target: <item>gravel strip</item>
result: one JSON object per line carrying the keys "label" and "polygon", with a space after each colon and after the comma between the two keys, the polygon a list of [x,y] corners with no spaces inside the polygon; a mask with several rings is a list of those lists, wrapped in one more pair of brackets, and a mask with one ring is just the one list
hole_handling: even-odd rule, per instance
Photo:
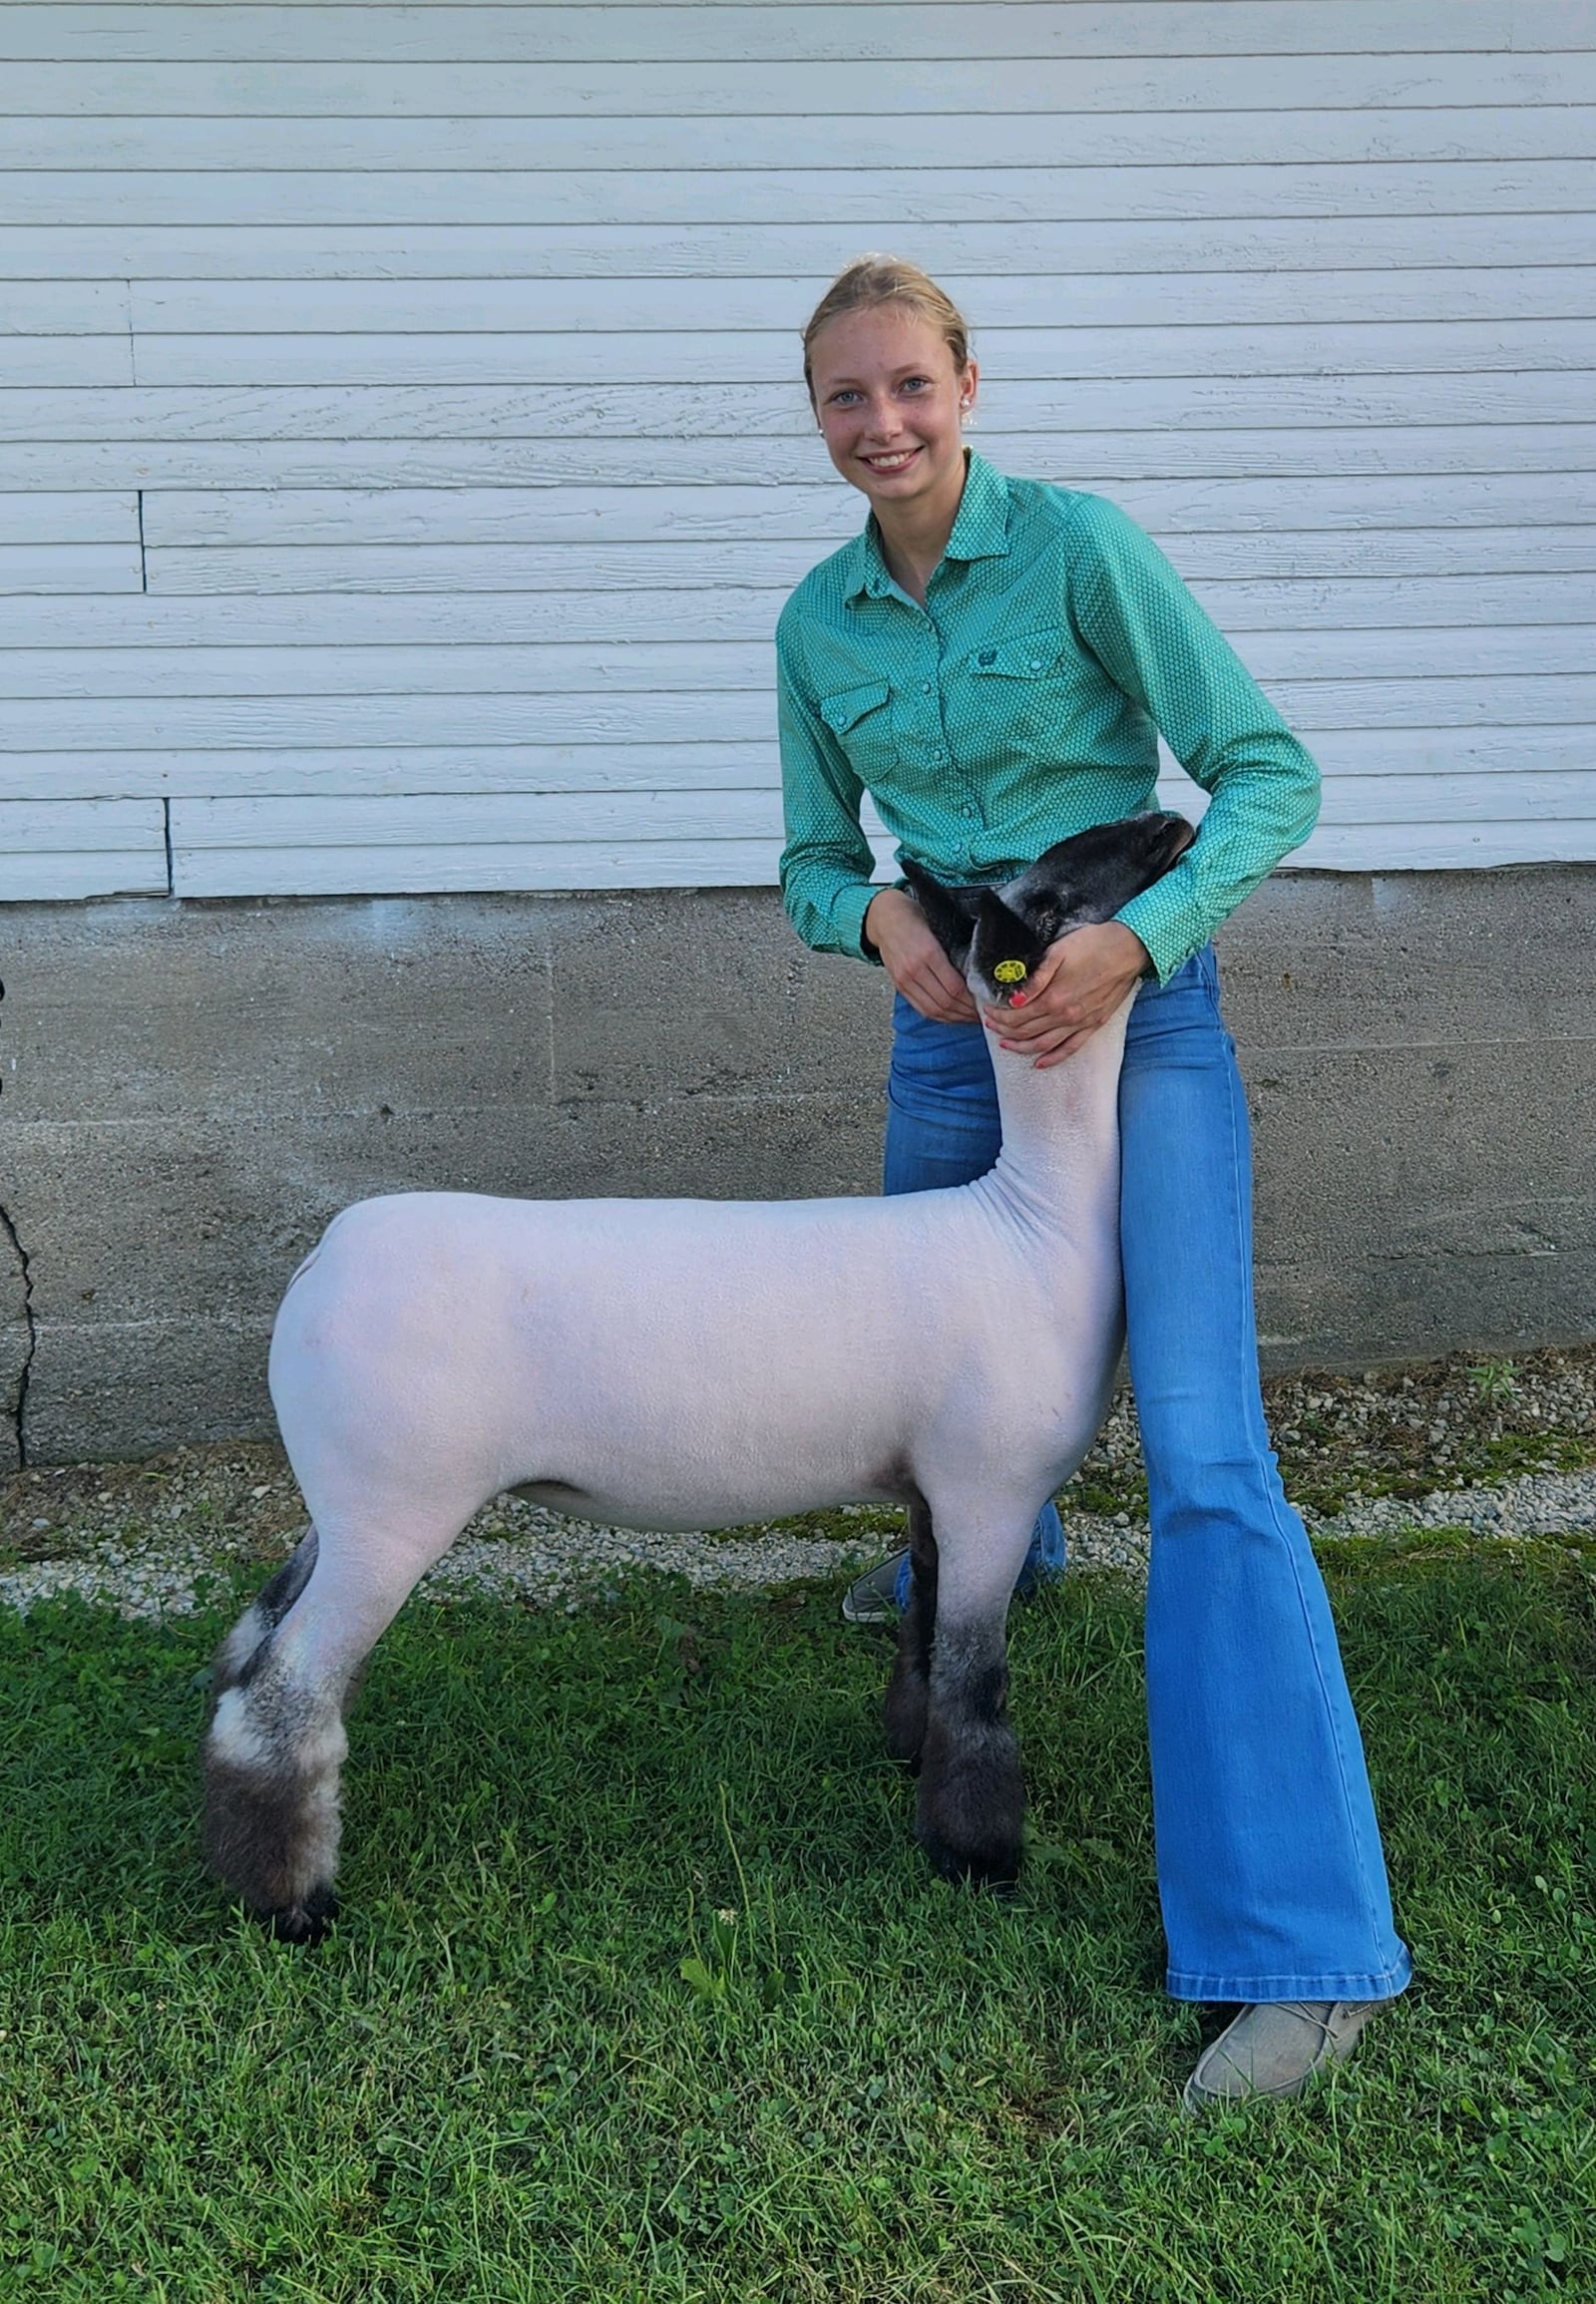
{"label": "gravel strip", "polygon": [[[1496,1361],[1465,1354],[1407,1369],[1298,1376],[1266,1383],[1266,1401],[1288,1488],[1318,1541],[1456,1527],[1486,1539],[1596,1535],[1596,1345]],[[304,1525],[303,1507],[279,1449],[263,1443],[223,1443],[134,1464],[30,1468],[0,1481],[0,1604],[19,1608],[68,1591],[145,1619],[192,1614],[218,1573],[281,1559]],[[440,1603],[481,1593],[568,1610],[611,1595],[640,1567],[683,1576],[694,1588],[749,1589],[836,1578],[870,1563],[901,1541],[898,1516],[876,1507],[851,1507],[772,1527],[719,1533],[643,1534],[568,1519],[519,1497],[502,1496],[480,1513],[419,1589]],[[1133,1406],[1124,1393],[1060,1505],[1073,1569],[1145,1573],[1148,1549],[1144,1479]]]}

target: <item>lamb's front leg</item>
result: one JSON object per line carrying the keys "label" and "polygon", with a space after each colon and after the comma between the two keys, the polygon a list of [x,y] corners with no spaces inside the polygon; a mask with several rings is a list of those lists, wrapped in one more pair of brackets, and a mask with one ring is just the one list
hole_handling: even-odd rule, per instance
{"label": "lamb's front leg", "polygon": [[940,1874],[990,1887],[1011,1887],[1020,1869],[1024,1792],[1017,1742],[1007,1717],[1006,1609],[1029,1537],[1029,1524],[998,1534],[989,1527],[976,1536],[961,1528],[957,1542],[950,1543],[945,1519],[916,1820],[916,1835]]}

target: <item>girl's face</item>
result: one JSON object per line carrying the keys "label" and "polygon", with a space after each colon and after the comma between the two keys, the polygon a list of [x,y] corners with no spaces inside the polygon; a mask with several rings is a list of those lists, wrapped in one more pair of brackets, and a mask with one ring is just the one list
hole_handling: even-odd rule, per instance
{"label": "girl's face", "polygon": [[832,460],[841,475],[864,494],[879,513],[912,506],[928,510],[946,499],[955,508],[965,480],[961,418],[975,402],[978,372],[974,361],[959,369],[947,341],[932,324],[904,305],[889,303],[840,315],[823,326],[810,351],[816,413]]}

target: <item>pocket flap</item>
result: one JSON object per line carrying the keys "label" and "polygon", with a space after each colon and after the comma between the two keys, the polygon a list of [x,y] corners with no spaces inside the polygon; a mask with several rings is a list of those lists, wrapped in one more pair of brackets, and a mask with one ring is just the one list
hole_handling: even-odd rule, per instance
{"label": "pocket flap", "polygon": [[982,646],[971,658],[972,668],[979,673],[1018,677],[1037,677],[1050,671],[1063,651],[1065,639],[1055,627]]}
{"label": "pocket flap", "polygon": [[834,734],[842,735],[868,713],[886,703],[891,693],[890,684],[885,681],[873,681],[820,699],[818,707],[821,717]]}

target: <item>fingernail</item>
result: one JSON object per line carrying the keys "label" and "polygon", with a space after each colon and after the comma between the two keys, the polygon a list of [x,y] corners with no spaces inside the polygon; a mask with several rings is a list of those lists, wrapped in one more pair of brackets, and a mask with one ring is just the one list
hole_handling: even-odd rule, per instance
{"label": "fingernail", "polygon": [[1025,1004],[1028,995],[1021,993],[1016,993],[1011,996],[1010,1005],[1016,1008]]}

